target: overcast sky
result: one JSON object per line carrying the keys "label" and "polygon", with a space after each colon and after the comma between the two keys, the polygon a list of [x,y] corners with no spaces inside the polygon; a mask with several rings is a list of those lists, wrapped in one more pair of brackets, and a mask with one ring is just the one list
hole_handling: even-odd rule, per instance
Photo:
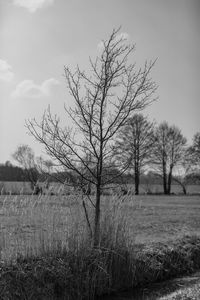
{"label": "overcast sky", "polygon": [[36,155],[40,155],[42,149],[34,139],[28,135],[25,126],[25,119],[34,118],[40,120],[42,113],[50,103],[52,111],[63,117],[63,105],[70,102],[70,97],[67,91],[63,74],[64,65],[74,66],[78,64],[83,68],[87,69],[89,56],[94,57],[99,53],[98,45],[101,40],[107,38],[113,29],[122,26],[121,32],[127,34],[130,43],[136,43],[136,50],[134,58],[138,66],[142,66],[146,59],[158,59],[153,71],[152,76],[159,86],[158,92],[159,100],[143,112],[149,115],[149,119],[154,119],[158,122],[165,120],[180,127],[184,135],[191,141],[193,135],[200,130],[200,98],[199,94],[200,78],[200,0],[72,0],[0,0],[0,163],[4,163],[7,159],[12,161],[11,155],[20,144],[29,144],[34,150]]}

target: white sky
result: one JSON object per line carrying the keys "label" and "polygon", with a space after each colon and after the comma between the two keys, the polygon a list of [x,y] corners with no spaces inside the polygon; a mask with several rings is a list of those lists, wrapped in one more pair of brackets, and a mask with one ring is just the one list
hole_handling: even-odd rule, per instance
{"label": "white sky", "polygon": [[63,105],[69,103],[70,97],[67,91],[63,74],[64,65],[74,66],[78,64],[87,69],[89,56],[94,57],[98,54],[98,45],[101,40],[107,38],[113,29],[122,26],[121,31],[129,35],[129,41],[136,44],[135,60],[140,67],[147,59],[159,58],[151,75],[159,86],[158,92],[159,100],[143,112],[159,122],[165,120],[180,127],[184,135],[191,141],[193,135],[200,130],[200,100],[199,96],[200,72],[200,0],[74,0],[0,0],[0,163],[4,163],[7,159],[12,161],[11,155],[16,149],[19,144],[29,144],[38,155],[42,154],[40,145],[28,134],[24,125],[26,119],[36,117],[39,121],[44,110],[50,103],[52,111],[64,117]]}

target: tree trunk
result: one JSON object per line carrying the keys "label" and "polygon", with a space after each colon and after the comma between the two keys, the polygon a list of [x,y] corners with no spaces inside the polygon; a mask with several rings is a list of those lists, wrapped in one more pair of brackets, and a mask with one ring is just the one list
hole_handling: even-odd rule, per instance
{"label": "tree trunk", "polygon": [[139,195],[139,189],[140,177],[138,168],[136,165],[135,170],[135,195]]}
{"label": "tree trunk", "polygon": [[84,195],[82,193],[82,203],[86,219],[88,228],[90,235],[91,239],[92,237],[92,230],[90,222],[88,213],[85,203],[84,199]]}
{"label": "tree trunk", "polygon": [[163,174],[163,184],[164,194],[167,194],[168,193],[167,188],[167,176],[165,172]]}
{"label": "tree trunk", "polygon": [[168,177],[167,190],[167,194],[170,195],[171,193],[171,178],[170,173]]}
{"label": "tree trunk", "polygon": [[186,195],[187,193],[187,184],[184,180],[184,182],[181,182],[181,178],[180,180],[175,177],[173,177],[174,181],[178,183],[181,187],[183,191],[183,194]]}
{"label": "tree trunk", "polygon": [[34,193],[35,188],[35,184],[32,182],[30,182],[30,186],[33,193]]}
{"label": "tree trunk", "polygon": [[170,166],[170,170],[168,176],[167,190],[167,194],[170,195],[171,193],[171,189],[172,175],[172,168],[174,167]]}
{"label": "tree trunk", "polygon": [[182,187],[184,195],[188,194],[187,193],[187,192],[186,188],[183,184]]}
{"label": "tree trunk", "polygon": [[183,192],[183,194],[186,195],[187,193],[186,185],[183,183],[179,181],[176,181],[181,185]]}
{"label": "tree trunk", "polygon": [[166,164],[164,160],[163,163],[163,186],[165,196],[167,193],[167,179],[166,168]]}
{"label": "tree trunk", "polygon": [[94,228],[93,243],[93,247],[97,247],[99,246],[100,238],[100,202],[101,192],[101,188],[100,184],[97,184],[96,189],[96,198],[95,213]]}
{"label": "tree trunk", "polygon": [[187,193],[187,184],[184,180],[182,183],[180,179],[180,182],[179,180],[175,180],[181,185],[183,192],[183,194],[186,195]]}

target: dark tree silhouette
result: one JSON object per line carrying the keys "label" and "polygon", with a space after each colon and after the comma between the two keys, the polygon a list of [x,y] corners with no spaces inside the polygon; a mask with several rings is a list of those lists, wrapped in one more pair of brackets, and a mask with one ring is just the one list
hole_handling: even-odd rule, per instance
{"label": "dark tree silhouette", "polygon": [[38,185],[39,174],[37,168],[36,169],[35,156],[33,150],[27,145],[20,145],[13,154],[12,157],[18,162],[20,166],[24,169],[25,175],[26,180],[30,182],[32,191],[37,194],[40,192],[40,189]]}
{"label": "dark tree silhouette", "polygon": [[182,160],[184,154],[186,143],[186,138],[182,134],[179,128],[175,126],[169,126],[167,122],[162,122],[157,128],[155,132],[154,153],[153,151],[154,159],[154,165],[158,173],[162,176],[163,180],[163,184],[164,194],[171,194],[171,185],[174,167],[178,165]]}
{"label": "dark tree silhouette", "polygon": [[129,119],[127,123],[120,131],[117,138],[116,144],[116,148],[117,158],[120,163],[121,161],[122,166],[129,165],[129,168],[133,169],[134,171],[135,195],[139,195],[140,176],[147,166],[151,161],[152,157],[152,150],[154,142],[154,124],[148,121],[148,119],[141,114],[136,114],[131,118]]}
{"label": "dark tree silhouette", "polygon": [[191,145],[188,149],[188,154],[189,154],[194,165],[199,169],[200,167],[200,132],[198,132],[194,135],[193,140],[193,142],[192,147]]}

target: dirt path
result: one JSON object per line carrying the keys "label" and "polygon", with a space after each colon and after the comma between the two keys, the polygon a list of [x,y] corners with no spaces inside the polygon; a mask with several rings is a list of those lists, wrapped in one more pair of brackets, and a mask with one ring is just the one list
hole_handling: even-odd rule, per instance
{"label": "dirt path", "polygon": [[143,289],[139,289],[132,292],[123,293],[113,296],[101,298],[101,300],[200,300],[200,272],[195,273],[195,274],[188,276],[167,281],[160,283],[151,284]]}

